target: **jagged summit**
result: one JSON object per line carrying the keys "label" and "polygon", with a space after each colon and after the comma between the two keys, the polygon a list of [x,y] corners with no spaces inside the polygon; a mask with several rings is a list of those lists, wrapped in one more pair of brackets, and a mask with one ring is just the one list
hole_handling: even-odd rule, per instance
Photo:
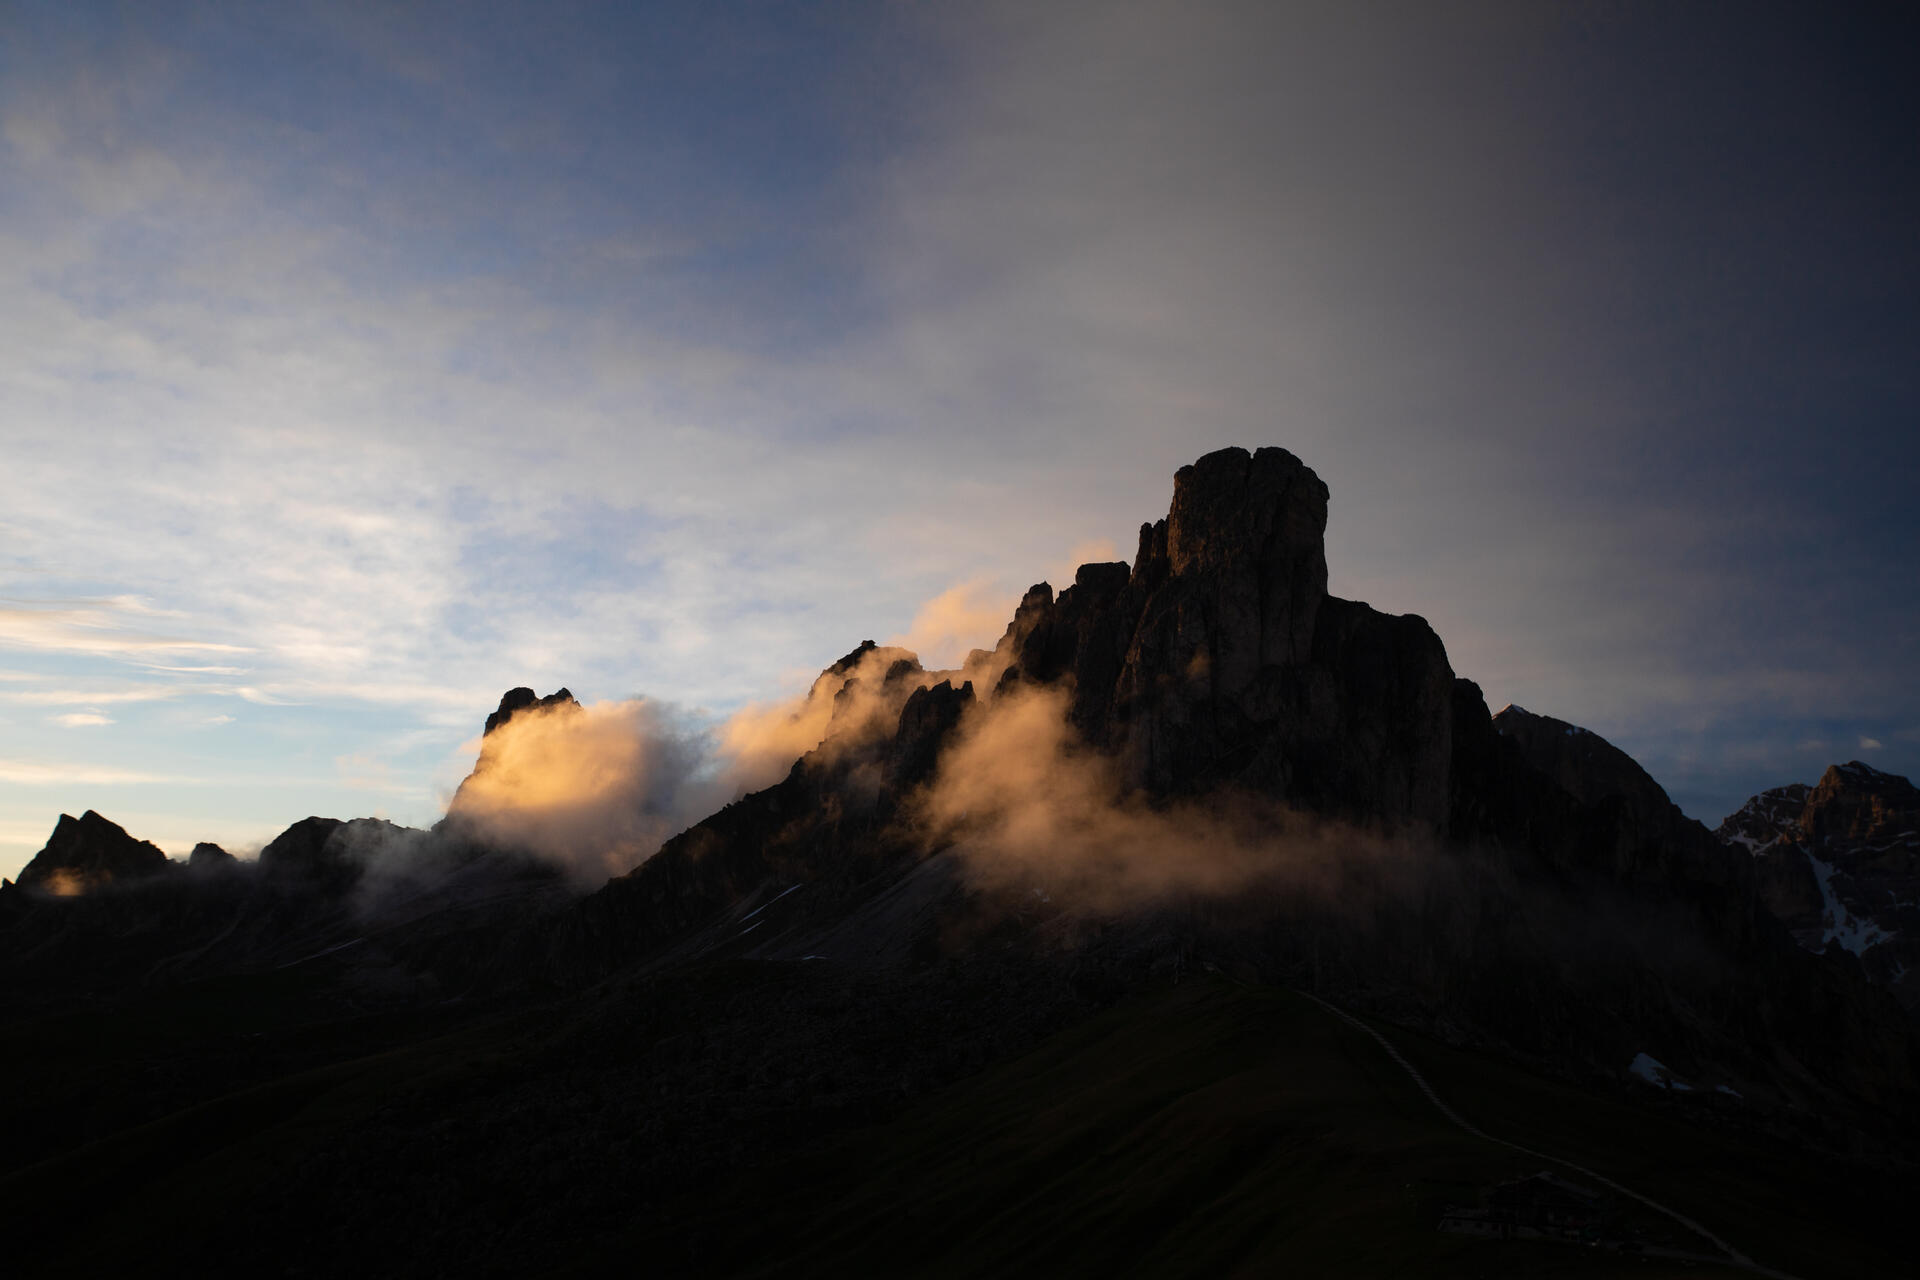
{"label": "jagged summit", "polygon": [[536,695],[533,689],[526,687],[515,687],[503,695],[497,710],[488,716],[482,735],[491,733],[521,711],[548,707],[563,704],[577,704],[571,692],[564,687],[543,698]]}
{"label": "jagged summit", "polygon": [[1234,785],[1327,813],[1445,826],[1452,679],[1444,648],[1422,618],[1392,616],[1328,595],[1324,544],[1328,491],[1314,472],[1287,450],[1228,448],[1178,470],[1168,517],[1142,526],[1134,564],[1089,564],[1058,597],[1040,583],[1025,596],[1001,645],[1010,648],[1014,679],[1072,688],[1071,723],[1092,745],[1119,756],[1131,781],[1150,792],[1172,794]]}
{"label": "jagged summit", "polygon": [[78,894],[110,884],[141,880],[165,873],[174,868],[163,852],[151,843],[133,838],[123,828],[90,809],[78,819],[62,813],[45,847],[20,871],[18,885],[59,895]]}

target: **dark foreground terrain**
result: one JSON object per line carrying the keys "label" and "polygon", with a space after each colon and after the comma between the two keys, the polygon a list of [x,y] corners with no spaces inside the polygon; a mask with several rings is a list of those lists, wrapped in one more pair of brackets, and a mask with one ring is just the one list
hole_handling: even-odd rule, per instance
{"label": "dark foreground terrain", "polygon": [[[11,1025],[4,1045],[6,1130],[54,1142],[92,1128],[99,1108],[174,1089],[185,1105],[7,1171],[0,1203],[12,1274],[196,1273],[209,1268],[281,1275],[412,1274],[1307,1274],[1476,1276],[1734,1274],[1736,1270],[1657,1256],[1713,1250],[1662,1216],[1626,1203],[1611,1237],[1642,1252],[1543,1241],[1470,1239],[1437,1230],[1441,1214],[1542,1163],[1454,1128],[1375,1042],[1299,995],[1203,973],[1148,988],[1095,1013],[1070,985],[1022,991],[1023,1016],[1011,1017],[999,981],[874,982],[823,965],[724,963],[660,984],[619,981],[565,1000],[485,1016],[401,1043],[378,1017],[300,1024],[325,971],[285,972],[245,989],[184,990],[136,1031],[112,1007]],[[1805,1152],[1746,1130],[1717,1110],[1652,1093],[1588,1091],[1389,1026],[1390,1038],[1453,1107],[1490,1134],[1572,1160],[1693,1218],[1765,1267],[1806,1277],[1910,1275],[1905,1222],[1920,1180]],[[236,1053],[250,1053],[266,1080],[190,1103],[193,1071]],[[217,1030],[195,1019],[205,999],[226,1009]],[[975,1066],[955,1059],[954,1040],[973,1045]]]}

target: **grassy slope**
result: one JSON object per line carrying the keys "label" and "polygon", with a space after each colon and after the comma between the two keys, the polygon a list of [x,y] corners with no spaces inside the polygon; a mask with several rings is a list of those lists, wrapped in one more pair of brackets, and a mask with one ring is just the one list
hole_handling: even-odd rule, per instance
{"label": "grassy slope", "polygon": [[[1372,1041],[1298,997],[1209,979],[1150,994],[1088,1021],[899,1115],[666,1203],[640,1203],[615,1238],[559,1235],[543,1262],[575,1272],[814,1274],[1250,1274],[1496,1276],[1670,1274],[1672,1267],[1592,1255],[1563,1245],[1469,1241],[1433,1229],[1440,1207],[1540,1164],[1450,1128]],[[0,1232],[21,1272],[190,1271],[229,1231],[244,1230],[263,1193],[352,1134],[386,1126],[396,1109],[420,1114],[430,1098],[537,1090],[560,1010],[505,1018],[412,1046],[289,1076],[140,1126],[0,1181]],[[1588,1096],[1499,1063],[1390,1032],[1458,1107],[1492,1132],[1576,1158],[1702,1219],[1759,1258],[1805,1275],[1905,1275],[1895,1255],[1864,1238],[1876,1220],[1835,1232],[1847,1214],[1819,1197],[1829,1175],[1755,1143],[1697,1130],[1668,1116]],[[362,1213],[351,1187],[314,1214]],[[298,1240],[288,1241],[289,1272],[300,1273]]]}

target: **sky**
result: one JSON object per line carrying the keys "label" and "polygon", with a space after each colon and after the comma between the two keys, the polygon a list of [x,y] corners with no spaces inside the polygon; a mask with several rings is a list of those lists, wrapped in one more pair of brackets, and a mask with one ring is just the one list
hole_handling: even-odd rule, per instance
{"label": "sky", "polygon": [[[1175,468],[1224,444],[1288,447],[1329,483],[1331,590],[1430,621],[1494,709],[1510,701],[1593,728],[1638,758],[1689,814],[1713,825],[1751,794],[1851,759],[1920,776],[1920,103],[1909,63],[1920,27],[1896,7],[1735,4],[93,4],[0,4],[0,874],[24,864],[63,813],[93,808],[178,855],[203,838],[247,851],[308,813],[432,823],[471,762],[483,717],[516,684],[597,700],[648,697],[695,726],[795,690],[862,639],[915,638],[932,664],[994,639],[1020,589],[1088,559],[1129,558],[1139,523],[1165,514]],[[930,630],[922,606],[944,595],[963,627]]]}

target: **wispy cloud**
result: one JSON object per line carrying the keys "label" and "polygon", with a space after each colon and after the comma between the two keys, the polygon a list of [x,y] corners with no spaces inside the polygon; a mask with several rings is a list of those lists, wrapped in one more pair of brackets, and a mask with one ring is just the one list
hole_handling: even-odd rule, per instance
{"label": "wispy cloud", "polygon": [[162,784],[197,784],[205,780],[195,778],[146,772],[85,763],[51,763],[0,758],[0,783],[28,786],[38,786],[78,784],[108,786]]}
{"label": "wispy cloud", "polygon": [[125,688],[96,688],[84,689],[62,688],[0,691],[0,702],[34,705],[84,705],[89,706],[166,701],[178,698],[192,690],[177,686],[160,685]]}
{"label": "wispy cloud", "polygon": [[125,600],[101,600],[74,607],[23,606],[17,603],[0,604],[0,645],[77,654],[120,655],[165,651],[193,651],[231,653],[250,652],[247,647],[132,630],[123,621],[128,616],[141,616],[145,611],[130,606]]}
{"label": "wispy cloud", "polygon": [[110,725],[116,723],[112,718],[98,711],[87,711],[57,715],[50,718],[52,722],[68,728]]}

